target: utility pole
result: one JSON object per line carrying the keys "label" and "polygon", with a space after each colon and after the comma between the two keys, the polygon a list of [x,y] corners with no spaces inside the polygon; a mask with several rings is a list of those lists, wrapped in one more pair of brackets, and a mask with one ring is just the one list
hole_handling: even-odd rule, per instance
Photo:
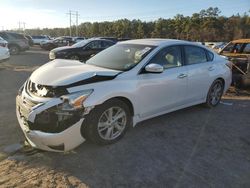
{"label": "utility pole", "polygon": [[25,27],[26,23],[24,22],[19,21],[18,24],[18,29],[19,33],[21,30],[25,32]]}
{"label": "utility pole", "polygon": [[70,28],[69,26],[70,36],[72,36],[71,25],[71,19],[72,13],[70,9],[68,14],[67,12],[68,16],[69,14],[69,20]]}
{"label": "utility pole", "polygon": [[78,18],[79,16],[78,11],[76,11],[76,36],[78,36]]}
{"label": "utility pole", "polygon": [[20,32],[21,28],[21,22],[19,20],[18,25],[18,29]]}
{"label": "utility pole", "polygon": [[70,27],[69,28],[70,32],[70,36],[72,36],[72,16],[75,16],[76,22],[75,20],[76,28],[76,36],[78,36],[78,20],[79,16],[78,11],[73,11],[69,10],[69,13],[66,14],[69,15],[69,21]]}

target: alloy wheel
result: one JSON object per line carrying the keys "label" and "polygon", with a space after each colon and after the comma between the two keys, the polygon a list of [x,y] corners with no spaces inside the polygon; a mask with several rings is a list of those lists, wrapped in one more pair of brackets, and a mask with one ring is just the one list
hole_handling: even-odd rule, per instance
{"label": "alloy wheel", "polygon": [[213,105],[215,105],[219,102],[223,92],[223,87],[221,83],[219,82],[218,82],[214,84],[211,90],[210,94],[209,98],[210,96],[210,103]]}
{"label": "alloy wheel", "polygon": [[117,138],[118,136],[122,134],[122,133],[125,129],[127,121],[126,113],[125,110],[119,107],[112,107],[103,112],[99,119],[97,128],[99,136],[105,140],[113,140]]}

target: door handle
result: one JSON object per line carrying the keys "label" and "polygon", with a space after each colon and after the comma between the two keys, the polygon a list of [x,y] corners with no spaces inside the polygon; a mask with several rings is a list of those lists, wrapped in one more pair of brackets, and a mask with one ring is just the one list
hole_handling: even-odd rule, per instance
{"label": "door handle", "polygon": [[178,75],[178,78],[182,79],[183,78],[187,77],[187,74],[180,73],[182,74]]}
{"label": "door handle", "polygon": [[212,66],[208,68],[209,71],[213,71],[215,68]]}

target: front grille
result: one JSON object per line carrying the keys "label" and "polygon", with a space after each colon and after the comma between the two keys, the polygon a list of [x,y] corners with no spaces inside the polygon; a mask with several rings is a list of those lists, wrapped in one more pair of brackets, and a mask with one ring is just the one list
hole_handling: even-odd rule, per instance
{"label": "front grille", "polygon": [[68,94],[68,91],[63,87],[55,87],[43,85],[34,83],[29,80],[26,85],[26,90],[27,92],[39,97],[46,97],[50,98],[59,97],[62,95]]}

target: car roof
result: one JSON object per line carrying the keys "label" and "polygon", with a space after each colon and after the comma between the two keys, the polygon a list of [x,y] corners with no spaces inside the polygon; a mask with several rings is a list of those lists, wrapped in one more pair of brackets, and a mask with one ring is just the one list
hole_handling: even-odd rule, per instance
{"label": "car roof", "polygon": [[179,43],[186,43],[190,44],[191,42],[186,41],[182,40],[172,39],[160,39],[157,38],[153,39],[140,39],[130,40],[121,42],[119,43],[126,44],[134,44],[147,45],[156,46],[165,45],[170,44],[168,45]]}
{"label": "car roof", "polygon": [[236,39],[238,40],[233,40],[232,43],[250,43],[250,39]]}

